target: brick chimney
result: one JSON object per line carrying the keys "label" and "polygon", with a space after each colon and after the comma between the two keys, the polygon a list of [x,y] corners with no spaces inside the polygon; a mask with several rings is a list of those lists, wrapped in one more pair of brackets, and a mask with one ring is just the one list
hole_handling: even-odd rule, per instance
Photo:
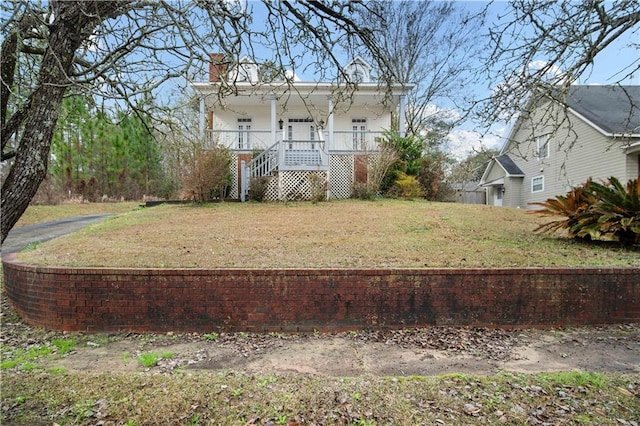
{"label": "brick chimney", "polygon": [[222,53],[210,53],[209,74],[209,82],[221,82],[227,71],[227,63],[225,60],[225,55]]}

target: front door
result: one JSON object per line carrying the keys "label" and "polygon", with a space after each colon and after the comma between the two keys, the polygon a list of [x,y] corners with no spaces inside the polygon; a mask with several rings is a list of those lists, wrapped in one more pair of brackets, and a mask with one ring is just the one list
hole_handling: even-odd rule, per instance
{"label": "front door", "polygon": [[308,118],[304,119],[289,119],[288,122],[287,136],[287,140],[300,140],[304,141],[315,140],[315,127],[312,119]]}
{"label": "front door", "polygon": [[504,186],[502,185],[495,185],[497,186],[493,186],[493,195],[494,193],[493,201],[493,205],[496,206],[502,206],[503,204],[503,192]]}
{"label": "front door", "polygon": [[[316,141],[316,132],[315,125],[312,119],[308,118],[301,119],[291,118],[288,121],[287,133],[286,138],[290,141]],[[310,146],[311,150],[315,148],[314,143]],[[292,149],[291,145],[289,149]]]}

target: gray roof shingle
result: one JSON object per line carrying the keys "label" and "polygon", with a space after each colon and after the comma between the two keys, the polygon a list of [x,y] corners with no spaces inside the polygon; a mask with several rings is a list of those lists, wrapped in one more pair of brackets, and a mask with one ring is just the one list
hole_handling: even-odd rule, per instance
{"label": "gray roof shingle", "polygon": [[524,176],[524,172],[518,167],[508,155],[504,154],[495,158],[496,161],[501,165],[508,175],[515,176]]}
{"label": "gray roof shingle", "polygon": [[608,86],[586,85],[571,86],[567,95],[567,104],[572,109],[606,132],[613,134],[629,133],[634,134],[640,133],[640,86]]}

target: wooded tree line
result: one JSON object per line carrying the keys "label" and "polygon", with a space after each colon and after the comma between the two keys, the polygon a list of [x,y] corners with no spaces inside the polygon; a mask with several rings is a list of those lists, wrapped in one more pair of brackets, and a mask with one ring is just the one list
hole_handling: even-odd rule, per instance
{"label": "wooded tree line", "polygon": [[[115,113],[99,107],[91,97],[77,95],[67,98],[63,101],[55,132],[53,136],[48,181],[48,190],[65,197],[80,197],[85,200],[94,202],[104,198],[113,199],[140,200],[145,195],[162,195],[171,190],[171,184],[165,180],[160,149],[143,118],[131,113],[119,112]],[[47,194],[47,198],[51,198],[52,194]]]}

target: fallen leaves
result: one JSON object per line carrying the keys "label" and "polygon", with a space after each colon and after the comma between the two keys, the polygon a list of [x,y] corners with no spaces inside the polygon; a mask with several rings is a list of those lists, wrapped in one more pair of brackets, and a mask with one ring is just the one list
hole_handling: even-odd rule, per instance
{"label": "fallen leaves", "polygon": [[364,341],[382,342],[388,345],[395,345],[404,348],[419,348],[432,349],[464,354],[497,361],[504,361],[514,358],[513,348],[528,343],[526,336],[516,331],[509,331],[497,329],[448,327],[439,326],[435,327],[415,329],[387,330],[371,330],[358,332],[355,338]]}

